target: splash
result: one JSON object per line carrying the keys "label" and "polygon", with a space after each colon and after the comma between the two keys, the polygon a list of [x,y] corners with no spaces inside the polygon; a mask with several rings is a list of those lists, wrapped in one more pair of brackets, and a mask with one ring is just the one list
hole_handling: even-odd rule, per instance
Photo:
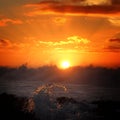
{"label": "splash", "polygon": [[65,92],[67,92],[67,89],[64,85],[60,84],[52,83],[54,84],[48,84],[40,86],[33,92],[33,95],[36,95],[42,93],[46,93],[50,95],[54,93],[55,91],[55,89],[60,89],[64,91]]}
{"label": "splash", "polygon": [[67,89],[64,85],[60,84],[52,83],[54,84],[47,84],[39,86],[38,88],[33,91],[33,96],[30,98],[29,98],[27,102],[28,102],[27,105],[27,109],[29,112],[34,111],[38,109],[38,110],[42,108],[43,106],[45,110],[45,107],[46,109],[48,105],[50,107],[52,106],[56,108],[58,108],[58,105],[55,105],[55,99],[59,96],[59,92],[58,94],[57,91],[61,91],[62,89],[62,92],[66,92],[65,93],[69,91]]}
{"label": "splash", "polygon": [[44,120],[68,120],[66,119],[73,120],[79,120],[87,116],[89,117],[89,111],[91,111],[92,107],[88,104],[84,102],[79,102],[72,98],[68,97],[66,97],[66,94],[62,95],[61,96],[61,91],[62,89],[62,93],[66,93],[68,94],[68,90],[64,85],[60,84],[59,84],[53,83],[55,84],[47,84],[39,86],[38,88],[33,91],[33,95],[30,99],[29,97],[28,103],[27,110],[34,113],[37,119]]}

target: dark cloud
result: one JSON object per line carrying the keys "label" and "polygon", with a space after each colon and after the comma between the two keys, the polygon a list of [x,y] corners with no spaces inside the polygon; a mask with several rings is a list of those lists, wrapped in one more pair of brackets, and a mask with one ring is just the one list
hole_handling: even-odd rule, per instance
{"label": "dark cloud", "polygon": [[53,13],[51,14],[59,13],[73,15],[77,14],[78,15],[82,14],[95,15],[93,14],[98,15],[96,14],[101,15],[101,14],[104,15],[117,15],[115,14],[119,15],[120,13],[120,5],[82,5],[62,4],[61,2],[51,1],[45,1],[41,2],[37,4],[32,4],[24,5],[28,8],[33,8],[31,12],[27,13],[28,16],[31,16],[43,14],[48,14]]}
{"label": "dark cloud", "polygon": [[70,0],[73,2],[81,2],[86,0]]}
{"label": "dark cloud", "polygon": [[116,4],[116,5],[120,4],[120,0],[111,0],[112,2],[112,4]]}
{"label": "dark cloud", "polygon": [[7,40],[0,39],[0,46],[5,47],[6,46],[10,46],[12,44]]}
{"label": "dark cloud", "polygon": [[120,38],[116,38],[114,39],[110,39],[109,42],[116,42],[120,43]]}
{"label": "dark cloud", "polygon": [[108,41],[108,45],[109,46],[105,47],[105,50],[112,52],[120,52],[120,38],[111,38],[113,39],[109,39]]}
{"label": "dark cloud", "polygon": [[14,43],[9,40],[5,39],[0,39],[0,50],[5,50],[5,51],[9,49],[10,50],[16,50],[25,49],[23,48],[27,47],[28,44],[20,43]]}
{"label": "dark cloud", "polygon": [[85,1],[87,0],[70,0],[73,2],[80,2]]}
{"label": "dark cloud", "polygon": [[22,24],[23,22],[21,20],[17,19],[11,19],[7,18],[3,18],[1,19],[0,20],[0,27],[3,26],[1,27],[6,26],[10,23],[11,24]]}
{"label": "dark cloud", "polygon": [[120,52],[120,46],[108,46],[107,50],[108,49],[114,51],[118,50],[117,51],[119,50]]}

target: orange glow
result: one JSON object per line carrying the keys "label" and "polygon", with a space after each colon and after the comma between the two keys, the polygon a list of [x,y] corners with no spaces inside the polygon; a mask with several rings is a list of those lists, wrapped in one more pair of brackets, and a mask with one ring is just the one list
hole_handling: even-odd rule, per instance
{"label": "orange glow", "polygon": [[[2,10],[0,14],[0,66],[18,66],[22,64],[27,63],[31,67],[37,67],[45,65],[55,65],[61,69],[65,69],[74,66],[85,66],[89,65],[111,67],[120,66],[120,16],[119,18],[120,10],[119,12],[120,5],[112,5],[111,1],[105,0],[85,0],[81,1],[77,0],[65,0],[67,1],[59,0],[60,1],[50,0],[38,2],[33,0],[30,2],[25,0],[21,1],[16,4],[16,2],[10,2],[10,0],[6,0],[8,4],[4,4],[1,0],[0,2],[0,6]],[[11,11],[8,10],[8,5],[11,10]],[[68,63],[64,63],[64,61],[68,61]],[[113,12],[109,10],[114,9]],[[9,11],[9,15],[8,16],[7,11]]]}

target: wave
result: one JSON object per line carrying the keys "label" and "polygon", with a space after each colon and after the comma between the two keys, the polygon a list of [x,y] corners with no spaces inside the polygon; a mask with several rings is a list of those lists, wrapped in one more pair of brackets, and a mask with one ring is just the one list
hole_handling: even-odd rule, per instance
{"label": "wave", "polygon": [[69,92],[65,86],[61,84],[48,84],[40,86],[33,92],[33,96],[28,100],[28,105],[27,107],[28,111],[31,111],[35,113],[35,116],[41,120],[68,120],[66,119],[73,120],[78,120],[82,118],[87,115],[88,116],[89,111],[90,111],[95,107],[97,106],[93,105],[92,105],[88,103],[85,101],[80,102],[76,100],[73,98],[68,97],[59,95],[55,92],[58,91],[62,91],[66,92],[64,93]]}
{"label": "wave", "polygon": [[[36,88],[33,92],[33,93],[32,97],[28,98],[24,98],[13,95],[10,95],[5,93],[0,95],[0,109],[1,117],[5,118],[3,119],[8,119],[6,118],[9,114],[9,119],[16,120],[16,119],[19,120],[113,120],[120,119],[120,101],[103,100],[101,99],[94,101],[89,102],[85,100],[83,101],[70,97],[69,97],[65,95],[69,93],[68,89],[63,85],[61,84],[47,84],[39,86],[37,89]],[[61,91],[65,93],[64,95],[62,94],[61,96],[60,92]],[[55,92],[58,91],[59,91],[59,92]]]}

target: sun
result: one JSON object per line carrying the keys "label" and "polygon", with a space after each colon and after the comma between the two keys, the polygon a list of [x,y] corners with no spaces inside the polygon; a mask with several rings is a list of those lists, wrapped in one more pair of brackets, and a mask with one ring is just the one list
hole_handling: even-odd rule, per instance
{"label": "sun", "polygon": [[69,61],[63,61],[61,64],[61,68],[66,69],[70,67],[70,65]]}

